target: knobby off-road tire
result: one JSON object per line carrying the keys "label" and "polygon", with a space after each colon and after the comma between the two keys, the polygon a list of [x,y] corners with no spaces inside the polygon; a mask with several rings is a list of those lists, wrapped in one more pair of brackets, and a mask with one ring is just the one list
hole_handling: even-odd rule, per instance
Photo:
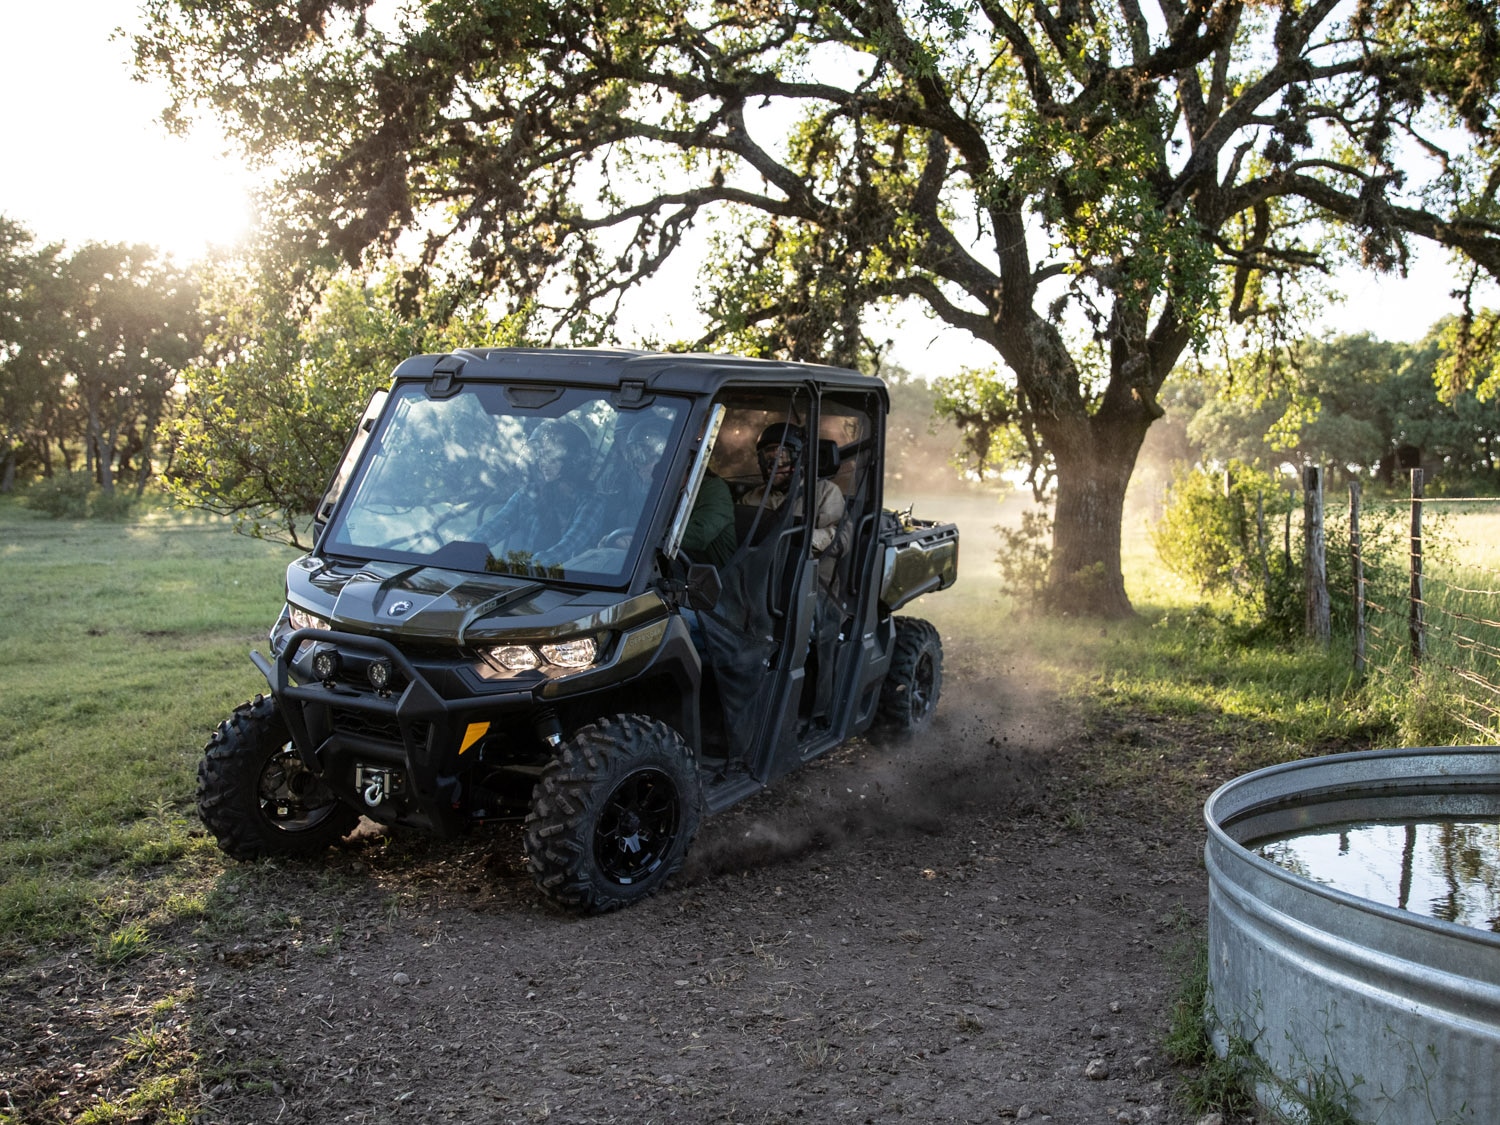
{"label": "knobby off-road tire", "polygon": [[878,713],[883,724],[892,731],[913,733],[922,731],[931,723],[941,692],[942,680],[942,646],[938,630],[924,619],[897,616],[894,621],[896,633],[892,658],[882,689]]}
{"label": "knobby off-road tire", "polygon": [[221,849],[236,859],[251,860],[269,856],[300,856],[318,853],[349,833],[359,821],[359,813],[344,804],[306,766],[298,754],[273,699],[258,695],[253,701],[240,705],[210,738],[199,766],[198,807],[202,820],[216,838]]}
{"label": "knobby off-road tire", "polygon": [[579,912],[599,913],[626,906],[657,891],[680,867],[701,819],[701,791],[693,753],[681,736],[667,724],[644,716],[627,714],[605,718],[585,726],[563,744],[535,787],[524,831],[529,870],[541,891],[557,904]]}

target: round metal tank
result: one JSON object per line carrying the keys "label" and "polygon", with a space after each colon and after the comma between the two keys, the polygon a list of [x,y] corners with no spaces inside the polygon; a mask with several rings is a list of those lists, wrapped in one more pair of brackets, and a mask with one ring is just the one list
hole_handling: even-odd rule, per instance
{"label": "round metal tank", "polygon": [[1392,815],[1419,817],[1490,816],[1500,807],[1500,751],[1493,747],[1448,747],[1351,753],[1292,762],[1247,774],[1220,787],[1205,804],[1209,893],[1209,1004],[1215,1045],[1224,1056],[1234,1036],[1249,1042],[1262,1064],[1250,1067],[1260,1102],[1297,1116],[1298,1096],[1321,1082],[1353,1094],[1349,1108],[1364,1122],[1399,1123],[1500,1122],[1500,935],[1387,906],[1306,879],[1251,852],[1243,843],[1318,825]]}

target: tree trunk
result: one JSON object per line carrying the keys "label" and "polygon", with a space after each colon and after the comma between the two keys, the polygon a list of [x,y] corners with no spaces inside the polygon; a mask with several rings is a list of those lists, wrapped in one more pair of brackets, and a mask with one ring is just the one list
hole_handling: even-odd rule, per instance
{"label": "tree trunk", "polygon": [[1124,500],[1139,445],[1138,440],[1132,449],[1094,447],[1065,453],[1054,448],[1057,465],[1057,484],[1052,553],[1046,599],[1051,608],[1061,613],[1119,619],[1131,616],[1134,612],[1124,587],[1121,560],[1121,534]]}

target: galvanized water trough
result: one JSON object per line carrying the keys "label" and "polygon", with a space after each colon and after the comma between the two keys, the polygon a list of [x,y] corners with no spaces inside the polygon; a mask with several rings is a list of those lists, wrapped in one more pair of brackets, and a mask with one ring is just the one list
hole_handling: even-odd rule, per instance
{"label": "galvanized water trough", "polygon": [[1262,1064],[1256,1090],[1262,1102],[1296,1114],[1297,1094],[1318,1083],[1352,1093],[1351,1107],[1362,1122],[1392,1123],[1500,1122],[1500,935],[1383,905],[1304,878],[1253,853],[1244,843],[1322,824],[1399,816],[1500,816],[1500,748],[1450,747],[1352,753],[1293,762],[1248,774],[1220,787],[1205,804],[1209,893],[1209,1000],[1216,1048],[1225,1055],[1234,1037],[1249,1042]]}

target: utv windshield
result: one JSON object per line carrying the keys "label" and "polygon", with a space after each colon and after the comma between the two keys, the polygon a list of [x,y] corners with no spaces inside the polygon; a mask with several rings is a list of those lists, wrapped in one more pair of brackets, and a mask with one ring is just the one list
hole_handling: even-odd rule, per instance
{"label": "utv windshield", "polygon": [[432,397],[426,384],[397,386],[344,503],[321,546],[324,553],[425,563],[449,568],[603,583],[621,580],[655,511],[685,408],[683,400],[658,397],[630,410],[616,405],[611,394],[592,389],[466,383],[445,397]]}

